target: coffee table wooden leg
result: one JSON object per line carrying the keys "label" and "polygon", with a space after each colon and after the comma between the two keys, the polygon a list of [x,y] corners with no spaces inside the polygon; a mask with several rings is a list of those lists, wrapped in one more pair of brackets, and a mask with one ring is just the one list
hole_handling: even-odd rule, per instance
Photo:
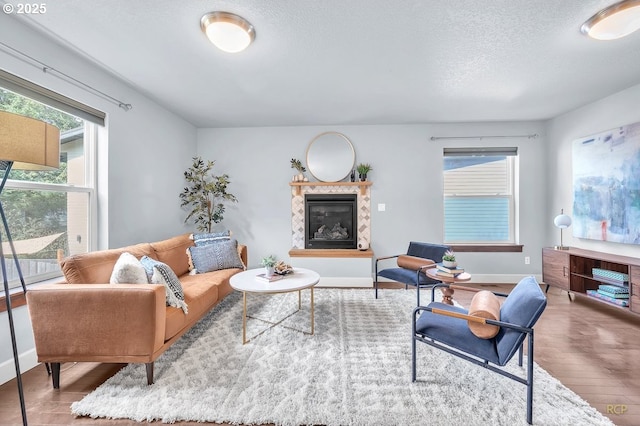
{"label": "coffee table wooden leg", "polygon": [[310,289],[311,292],[310,297],[311,310],[310,308],[311,316],[311,335],[315,334],[314,333],[314,290],[312,286]]}
{"label": "coffee table wooden leg", "polygon": [[454,290],[449,288],[443,288],[441,289],[442,293],[442,302],[449,305],[453,305],[453,301],[452,299],[454,292]]}
{"label": "coffee table wooden leg", "polygon": [[243,341],[243,345],[247,343],[246,334],[247,313],[247,296],[246,292],[243,292],[243,332],[242,337]]}

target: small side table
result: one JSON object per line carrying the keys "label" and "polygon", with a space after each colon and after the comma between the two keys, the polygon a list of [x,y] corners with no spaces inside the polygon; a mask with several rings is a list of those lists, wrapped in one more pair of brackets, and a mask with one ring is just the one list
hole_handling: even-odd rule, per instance
{"label": "small side table", "polygon": [[[437,268],[431,268],[426,271],[426,275],[430,278],[434,280],[440,281],[444,283],[451,284],[457,283],[466,282],[471,280],[471,275],[465,272],[455,277],[442,276],[437,274]],[[452,299],[454,292],[454,290],[450,288],[443,288],[442,291],[443,303],[453,305],[453,301]]]}

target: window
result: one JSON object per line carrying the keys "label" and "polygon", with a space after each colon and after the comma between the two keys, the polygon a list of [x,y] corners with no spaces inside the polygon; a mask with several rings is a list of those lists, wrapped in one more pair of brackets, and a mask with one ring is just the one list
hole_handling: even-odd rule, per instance
{"label": "window", "polygon": [[[97,133],[97,125],[89,121],[56,109],[2,86],[17,87],[6,83],[0,74],[0,110],[12,112],[44,121],[54,125],[60,129],[60,168],[52,171],[32,171],[12,169],[4,189],[0,195],[24,279],[27,284],[59,276],[61,272],[57,261],[59,257],[90,251],[94,233],[95,219],[91,216],[95,210],[95,178],[94,156]],[[1,229],[4,255],[11,288],[20,285],[17,269],[9,247],[4,229]]]}
{"label": "window", "polygon": [[515,214],[516,210],[515,189],[515,180],[517,164],[517,148],[445,148],[443,161],[444,187],[444,242],[450,244],[515,244]]}

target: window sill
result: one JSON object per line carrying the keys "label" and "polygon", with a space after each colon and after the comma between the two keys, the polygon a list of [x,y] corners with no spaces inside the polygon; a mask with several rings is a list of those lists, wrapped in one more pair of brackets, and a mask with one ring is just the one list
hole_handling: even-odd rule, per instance
{"label": "window sill", "polygon": [[[26,296],[23,291],[21,286],[18,286],[9,290],[11,304],[11,308],[14,309],[18,307],[26,305]],[[55,278],[38,282],[27,285],[27,291],[31,288],[44,284],[60,282],[63,277],[57,277]],[[4,291],[0,291],[0,312],[7,312],[6,300],[6,296]]]}
{"label": "window sill", "polygon": [[523,245],[519,244],[446,244],[455,252],[523,252]]}

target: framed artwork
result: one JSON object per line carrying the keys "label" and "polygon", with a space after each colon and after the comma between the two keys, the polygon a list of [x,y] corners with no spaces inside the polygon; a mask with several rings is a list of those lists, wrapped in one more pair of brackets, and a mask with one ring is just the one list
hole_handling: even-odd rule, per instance
{"label": "framed artwork", "polygon": [[640,122],[638,122],[573,141],[573,191],[574,195],[573,212],[573,236],[580,238],[631,244],[640,244]]}

